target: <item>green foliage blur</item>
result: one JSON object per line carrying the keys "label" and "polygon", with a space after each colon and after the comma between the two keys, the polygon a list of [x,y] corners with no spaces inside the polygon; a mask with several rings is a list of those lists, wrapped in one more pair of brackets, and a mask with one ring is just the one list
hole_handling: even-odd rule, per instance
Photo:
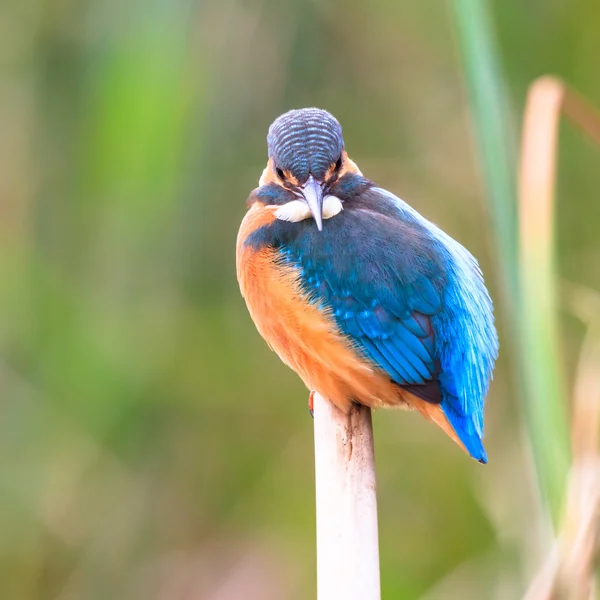
{"label": "green foliage blur", "polygon": [[[235,238],[248,193],[255,187],[266,160],[265,132],[273,118],[291,108],[314,105],[330,110],[343,124],[348,152],[367,176],[399,195],[467,246],[479,259],[496,302],[500,335],[506,336],[513,316],[503,309],[501,281],[477,157],[453,18],[447,2],[218,0],[14,0],[0,4],[0,596],[8,600],[235,600],[301,600],[314,597],[316,571],[312,430],[305,388],[258,337],[238,291],[235,276]],[[391,599],[518,598],[541,555],[544,541],[535,482],[505,344],[485,413],[490,464],[483,468],[417,415],[399,412],[375,413],[383,596]],[[600,6],[596,0],[494,1],[491,6],[512,108],[512,127],[518,128],[527,84],[540,73],[557,73],[599,106]],[[565,128],[561,142],[558,231],[560,275],[591,287],[600,285],[600,220],[598,155],[580,134]],[[572,371],[582,331],[568,315],[563,321],[565,369]]]}

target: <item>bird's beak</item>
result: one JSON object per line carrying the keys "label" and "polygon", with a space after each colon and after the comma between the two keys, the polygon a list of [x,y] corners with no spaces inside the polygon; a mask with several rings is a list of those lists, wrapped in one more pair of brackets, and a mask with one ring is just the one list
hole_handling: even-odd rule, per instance
{"label": "bird's beak", "polygon": [[323,199],[323,190],[321,184],[311,175],[309,175],[308,179],[302,189],[302,193],[316,224],[319,231],[322,231],[323,225],[322,211]]}

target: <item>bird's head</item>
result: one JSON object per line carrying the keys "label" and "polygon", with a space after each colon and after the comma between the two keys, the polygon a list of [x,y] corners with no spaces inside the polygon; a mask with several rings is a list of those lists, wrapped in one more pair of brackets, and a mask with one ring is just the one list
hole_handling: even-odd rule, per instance
{"label": "bird's head", "polygon": [[317,108],[296,109],[279,116],[271,125],[267,137],[269,160],[259,182],[261,186],[273,184],[285,189],[287,201],[276,208],[277,219],[296,222],[312,217],[318,229],[322,230],[323,220],[333,217],[343,209],[342,202],[333,192],[334,185],[347,173],[361,174],[354,162],[350,160],[345,150],[341,127],[338,121],[328,112]]}

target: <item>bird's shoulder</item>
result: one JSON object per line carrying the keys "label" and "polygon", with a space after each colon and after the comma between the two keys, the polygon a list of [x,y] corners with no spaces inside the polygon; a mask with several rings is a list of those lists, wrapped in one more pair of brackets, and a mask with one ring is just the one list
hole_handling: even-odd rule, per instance
{"label": "bird's shoulder", "polygon": [[[321,233],[310,218],[296,224],[272,218],[254,217],[252,227],[244,227],[243,244],[254,250],[267,248],[276,250],[282,261],[298,265],[306,286],[311,287],[315,281],[325,282],[332,293],[354,298],[361,303],[369,303],[376,299],[382,300],[388,309],[399,315],[419,308],[426,314],[431,314],[440,308],[449,271],[447,263],[450,257],[440,241],[412,212],[399,210],[392,197],[363,178],[343,178],[331,192],[343,201],[343,211],[327,221]],[[266,212],[273,214],[263,202],[281,202],[282,196],[267,186],[254,191],[251,197],[254,201],[250,212],[260,215]]]}
{"label": "bird's shoulder", "polygon": [[379,285],[386,287],[393,286],[397,289],[414,285],[424,278],[440,292],[446,282],[448,254],[442,244],[424,223],[424,219],[414,219],[412,213],[399,210],[393,199],[372,185],[360,193],[344,194],[344,189],[334,188],[331,193],[342,200],[344,210],[326,222],[323,232],[319,232],[308,222],[301,228],[293,228],[284,242],[289,251],[301,259],[306,256],[310,263],[339,276],[343,281],[366,285],[367,290],[375,289]]}

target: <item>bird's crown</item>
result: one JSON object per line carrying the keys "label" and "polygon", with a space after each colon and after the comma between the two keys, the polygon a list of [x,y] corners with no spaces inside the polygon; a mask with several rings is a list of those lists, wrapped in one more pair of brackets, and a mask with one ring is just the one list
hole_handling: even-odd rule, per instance
{"label": "bird's crown", "polygon": [[327,111],[315,108],[305,108],[290,111],[278,117],[270,126],[267,138],[269,157],[273,159],[276,167],[289,172],[295,176],[299,183],[303,183],[311,173],[316,179],[321,179],[333,163],[340,158],[344,145],[341,124]]}

